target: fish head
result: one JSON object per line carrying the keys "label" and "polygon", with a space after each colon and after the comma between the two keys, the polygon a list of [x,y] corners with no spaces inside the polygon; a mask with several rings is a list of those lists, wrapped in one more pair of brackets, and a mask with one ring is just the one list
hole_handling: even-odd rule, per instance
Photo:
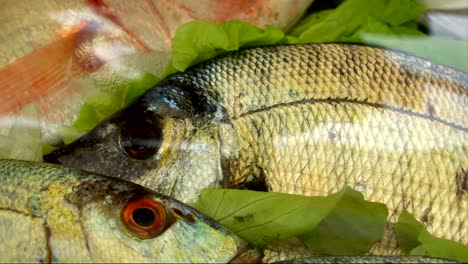
{"label": "fish head", "polygon": [[73,193],[67,195],[66,200],[79,211],[82,232],[85,233],[86,247],[93,262],[151,262],[174,263],[178,262],[187,263],[204,263],[208,262],[225,263],[239,259],[253,263],[259,262],[261,255],[256,251],[250,249],[247,242],[243,240],[211,219],[187,205],[170,197],[158,194],[140,186],[130,183],[113,179],[100,179],[87,181],[75,188]]}
{"label": "fish head", "polygon": [[115,114],[100,124],[87,134],[68,145],[43,157],[45,161],[64,165],[131,181],[140,184],[157,192],[174,197],[184,202],[192,202],[197,198],[201,189],[221,187],[223,176],[220,167],[220,158],[217,126],[210,113],[213,112],[205,99],[195,93],[191,93],[177,85],[163,84],[157,86],[149,91],[131,105]]}

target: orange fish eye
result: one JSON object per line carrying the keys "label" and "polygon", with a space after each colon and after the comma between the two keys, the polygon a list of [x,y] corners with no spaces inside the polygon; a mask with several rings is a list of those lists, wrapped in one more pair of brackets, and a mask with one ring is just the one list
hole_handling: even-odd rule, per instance
{"label": "orange fish eye", "polygon": [[137,196],[130,199],[123,207],[121,211],[121,221],[128,231],[140,239],[147,239],[152,238],[160,234],[164,229],[166,222],[166,215],[164,207],[159,203],[150,198]]}

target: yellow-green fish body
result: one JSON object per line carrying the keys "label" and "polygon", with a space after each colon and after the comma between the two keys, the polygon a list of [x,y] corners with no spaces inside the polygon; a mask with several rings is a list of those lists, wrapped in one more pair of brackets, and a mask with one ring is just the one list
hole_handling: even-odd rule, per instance
{"label": "yellow-green fish body", "polygon": [[0,160],[0,258],[2,262],[44,262],[48,263],[53,262],[108,262],[160,262],[164,263],[185,262],[213,262],[220,263],[230,261],[248,250],[247,243],[197,211],[171,198],[156,194],[138,185],[128,182],[49,164],[9,160]]}
{"label": "yellow-green fish body", "polygon": [[337,264],[366,263],[378,264],[399,263],[460,263],[460,262],[443,259],[427,257],[423,256],[318,256],[314,257],[311,257],[294,259],[290,259],[282,261],[272,262],[278,264],[294,264],[319,263],[323,264],[330,263]]}
{"label": "yellow-green fish body", "polygon": [[[468,74],[405,54],[366,46],[343,44],[310,44],[256,48],[233,53],[197,66],[168,78],[149,91],[131,106],[114,115],[78,141],[47,156],[46,160],[104,173],[111,173],[186,201],[194,200],[202,188],[224,186],[236,187],[254,179],[263,180],[270,191],[309,195],[327,195],[348,186],[362,192],[366,199],[385,203],[390,211],[390,221],[395,221],[402,210],[406,209],[426,225],[432,234],[467,244],[468,193]],[[396,248],[388,235],[385,242],[373,251],[380,252]]]}

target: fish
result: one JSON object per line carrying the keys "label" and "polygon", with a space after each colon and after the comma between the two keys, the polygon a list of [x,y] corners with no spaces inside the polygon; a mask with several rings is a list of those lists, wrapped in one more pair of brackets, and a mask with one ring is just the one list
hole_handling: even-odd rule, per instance
{"label": "fish", "polygon": [[122,94],[126,83],[137,76],[147,72],[157,75],[162,74],[172,52],[172,40],[178,27],[183,24],[197,20],[206,20],[219,23],[231,20],[245,21],[259,27],[273,25],[283,30],[287,31],[297,22],[313,1],[309,0],[295,0],[294,3],[272,0],[234,1],[199,0],[181,1],[177,0],[159,1],[136,1],[121,3],[105,0],[84,0],[80,1],[66,0],[47,0],[43,1],[1,1],[0,16],[2,20],[0,36],[0,78],[2,95],[0,99],[0,133],[6,134],[11,125],[11,121],[5,124],[3,120],[13,119],[26,104],[37,104],[44,143],[52,145],[61,144],[61,135],[60,126],[69,126],[78,119],[81,106],[95,93]]}
{"label": "fish", "polygon": [[126,181],[48,163],[0,159],[0,252],[2,262],[37,262],[82,262],[112,262],[125,263],[132,262],[193,263],[205,263],[209,262],[224,263],[240,259],[246,263],[254,263],[260,261],[260,257],[255,250],[250,250],[246,242],[211,219],[185,204],[166,196],[155,193],[146,188]]}
{"label": "fish", "polygon": [[449,260],[437,258],[428,257],[424,256],[317,256],[315,257],[311,257],[294,259],[290,259],[281,261],[274,262],[272,263],[281,264],[308,263],[332,263],[336,264],[343,263],[383,263],[381,264],[388,263],[460,263],[460,262]]}
{"label": "fish", "polygon": [[232,52],[168,77],[126,108],[121,110],[74,142],[45,156],[45,161],[123,178],[186,202],[195,201],[201,189],[223,187],[252,189],[303,195],[325,196],[349,186],[361,192],[367,200],[384,203],[388,206],[390,223],[381,245],[370,252],[397,254],[392,224],[403,210],[407,210],[427,227],[433,235],[467,244],[468,195],[468,85],[468,74],[406,53],[369,46],[343,43],[318,43],[262,47]]}

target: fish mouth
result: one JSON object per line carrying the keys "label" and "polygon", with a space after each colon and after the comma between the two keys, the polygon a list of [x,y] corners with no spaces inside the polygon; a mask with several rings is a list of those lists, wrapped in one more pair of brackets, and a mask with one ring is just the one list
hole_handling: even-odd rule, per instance
{"label": "fish mouth", "polygon": [[257,249],[252,249],[247,245],[246,244],[239,246],[238,251],[238,253],[227,263],[260,263],[263,257],[263,254]]}

